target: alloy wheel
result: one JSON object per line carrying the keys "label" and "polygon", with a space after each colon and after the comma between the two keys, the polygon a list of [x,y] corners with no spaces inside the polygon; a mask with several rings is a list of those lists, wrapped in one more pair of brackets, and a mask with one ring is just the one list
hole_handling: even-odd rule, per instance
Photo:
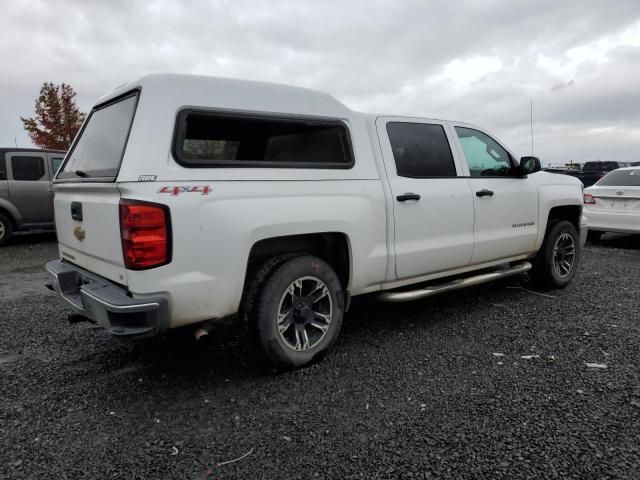
{"label": "alloy wheel", "polygon": [[328,331],[331,323],[333,311],[333,301],[329,290],[323,281],[313,276],[304,276],[292,282],[283,294],[279,303],[277,317],[277,327],[281,339],[287,347],[295,351],[305,351],[314,347],[324,338]]}
{"label": "alloy wheel", "polygon": [[559,277],[564,278],[570,275],[575,261],[576,249],[575,243],[573,238],[569,233],[564,232],[557,238],[553,248],[553,256],[552,258],[553,268],[555,272]]}

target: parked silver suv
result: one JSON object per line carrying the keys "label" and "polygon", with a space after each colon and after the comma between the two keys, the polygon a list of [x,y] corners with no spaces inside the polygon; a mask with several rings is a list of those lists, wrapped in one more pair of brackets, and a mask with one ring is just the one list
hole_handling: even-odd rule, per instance
{"label": "parked silver suv", "polygon": [[65,151],[13,148],[0,148],[0,246],[5,245],[10,239],[15,231],[20,231],[36,229],[54,229],[51,182],[65,155]]}

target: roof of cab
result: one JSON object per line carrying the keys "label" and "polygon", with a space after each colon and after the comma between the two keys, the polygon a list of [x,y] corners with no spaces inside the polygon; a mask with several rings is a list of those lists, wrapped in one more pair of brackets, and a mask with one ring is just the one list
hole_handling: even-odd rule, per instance
{"label": "roof of cab", "polygon": [[141,89],[143,97],[153,97],[154,102],[170,103],[175,107],[184,107],[219,108],[252,111],[276,112],[337,117],[348,117],[354,115],[353,111],[327,93],[311,89],[272,83],[217,77],[181,74],[150,74],[132,82],[120,86],[100,98],[96,104],[101,104],[135,89]]}

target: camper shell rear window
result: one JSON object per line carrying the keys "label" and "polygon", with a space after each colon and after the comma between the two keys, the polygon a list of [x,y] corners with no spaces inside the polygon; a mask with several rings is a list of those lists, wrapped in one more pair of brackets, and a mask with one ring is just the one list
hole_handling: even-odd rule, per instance
{"label": "camper shell rear window", "polygon": [[139,91],[136,90],[94,107],[77,138],[56,178],[62,180],[85,181],[114,181],[118,173],[127,143],[138,101]]}
{"label": "camper shell rear window", "polygon": [[191,167],[318,168],[351,168],[354,163],[351,144],[347,127],[344,122],[338,120],[308,119],[275,116],[249,115],[186,109],[178,114],[174,140],[173,153],[177,162],[186,167]]}

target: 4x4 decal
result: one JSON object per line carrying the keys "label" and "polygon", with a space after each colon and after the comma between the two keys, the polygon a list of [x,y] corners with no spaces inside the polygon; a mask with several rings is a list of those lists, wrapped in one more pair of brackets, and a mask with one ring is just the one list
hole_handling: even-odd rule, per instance
{"label": "4x4 decal", "polygon": [[208,195],[211,190],[210,185],[198,185],[192,186],[188,185],[186,186],[165,186],[159,189],[157,193],[167,193],[173,196],[177,196],[181,193],[199,193],[202,195]]}

